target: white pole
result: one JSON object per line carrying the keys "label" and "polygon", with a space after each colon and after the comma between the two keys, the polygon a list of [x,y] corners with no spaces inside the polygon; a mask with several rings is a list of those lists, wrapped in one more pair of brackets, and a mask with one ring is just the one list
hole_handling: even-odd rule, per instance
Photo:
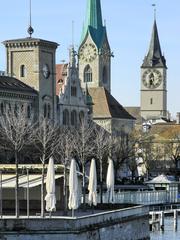
{"label": "white pole", "polygon": [[3,202],[2,197],[3,199],[2,190],[2,171],[0,171],[0,215],[2,219],[2,206]]}
{"label": "white pole", "polygon": [[29,219],[29,170],[27,167],[27,216]]}
{"label": "white pole", "polygon": [[160,213],[160,227],[163,232],[164,230],[164,212],[162,210]]}
{"label": "white pole", "polygon": [[178,214],[177,210],[174,210],[174,230],[176,231],[177,230],[178,220]]}

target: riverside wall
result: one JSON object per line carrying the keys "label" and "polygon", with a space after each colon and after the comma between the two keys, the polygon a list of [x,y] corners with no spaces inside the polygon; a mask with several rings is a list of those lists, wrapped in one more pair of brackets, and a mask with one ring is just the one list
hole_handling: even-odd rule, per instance
{"label": "riverside wall", "polygon": [[148,207],[144,206],[138,206],[119,210],[102,212],[100,213],[86,216],[70,218],[71,217],[55,217],[42,219],[37,217],[31,218],[23,218],[15,219],[8,217],[0,219],[0,240],[68,240],[136,240],[150,240],[149,231],[149,211]]}

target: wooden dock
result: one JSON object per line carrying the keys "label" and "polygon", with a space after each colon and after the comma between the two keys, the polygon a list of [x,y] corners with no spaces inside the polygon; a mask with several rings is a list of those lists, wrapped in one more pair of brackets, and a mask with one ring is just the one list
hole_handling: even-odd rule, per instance
{"label": "wooden dock", "polygon": [[150,220],[149,219],[150,229],[153,231],[160,230],[164,231],[165,226],[164,225],[164,220],[165,216],[170,215],[172,215],[174,220],[174,230],[177,230],[178,224],[178,214],[180,211],[180,209],[167,209],[169,210],[159,211],[151,211],[149,212]]}

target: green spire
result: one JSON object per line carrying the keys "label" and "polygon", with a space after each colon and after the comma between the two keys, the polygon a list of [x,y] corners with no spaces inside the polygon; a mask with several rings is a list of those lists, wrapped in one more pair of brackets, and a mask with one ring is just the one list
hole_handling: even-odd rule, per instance
{"label": "green spire", "polygon": [[86,19],[86,23],[85,27],[87,31],[88,26],[90,26],[94,28],[95,29],[97,29],[103,27],[102,21],[102,17],[101,6],[100,0],[88,0],[87,11]]}
{"label": "green spire", "polygon": [[103,26],[102,19],[101,4],[100,0],[87,0],[87,7],[86,20],[84,25],[82,34],[81,43],[83,42],[88,32],[89,32],[93,40],[96,44],[98,48],[100,47],[105,31],[105,27]]}

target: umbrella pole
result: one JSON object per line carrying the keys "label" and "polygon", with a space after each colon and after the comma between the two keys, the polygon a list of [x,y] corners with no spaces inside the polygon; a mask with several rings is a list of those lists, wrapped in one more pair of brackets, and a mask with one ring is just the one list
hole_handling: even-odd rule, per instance
{"label": "umbrella pole", "polygon": [[2,208],[3,202],[2,197],[3,199],[2,192],[2,171],[0,171],[0,213],[1,219],[3,214],[2,212]]}
{"label": "umbrella pole", "polygon": [[29,219],[29,170],[27,167],[27,216]]}
{"label": "umbrella pole", "polygon": [[74,209],[72,209],[72,217],[74,217]]}

